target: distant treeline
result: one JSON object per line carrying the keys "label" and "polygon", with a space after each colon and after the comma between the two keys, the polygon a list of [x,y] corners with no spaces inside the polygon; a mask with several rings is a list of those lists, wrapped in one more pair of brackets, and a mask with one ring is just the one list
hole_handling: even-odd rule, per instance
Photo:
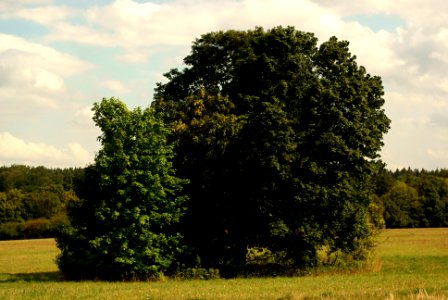
{"label": "distant treeline", "polygon": [[387,228],[443,227],[448,226],[448,170],[446,169],[428,171],[424,170],[413,170],[409,168],[408,169],[396,170],[395,172],[385,171],[375,177],[374,183],[375,191],[374,200],[384,210],[383,217]]}
{"label": "distant treeline", "polygon": [[10,239],[33,238],[53,237],[58,227],[66,221],[66,209],[70,202],[78,200],[75,191],[76,182],[83,177],[84,170],[80,168],[52,169],[41,167],[31,167],[20,165],[14,165],[9,167],[0,167],[0,239]]}
{"label": "distant treeline", "polygon": [[[77,191],[86,190],[84,178],[84,168],[53,169],[44,167],[32,167],[20,165],[14,165],[9,167],[0,167],[0,239],[12,239],[53,237],[57,228],[66,221],[66,209],[71,202],[78,200]],[[408,168],[394,171],[385,170],[374,178],[374,189],[373,200],[383,220],[377,222],[385,224],[385,228],[434,227],[443,227],[448,226],[448,169],[427,171]]]}

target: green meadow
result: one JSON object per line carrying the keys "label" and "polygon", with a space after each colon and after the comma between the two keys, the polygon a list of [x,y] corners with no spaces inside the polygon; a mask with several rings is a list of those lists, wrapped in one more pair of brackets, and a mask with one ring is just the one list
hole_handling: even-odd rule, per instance
{"label": "green meadow", "polygon": [[448,227],[439,229],[403,229],[385,230],[378,238],[378,245],[375,256],[372,260],[368,270],[342,273],[323,273],[300,277],[257,278],[245,279],[220,279],[204,281],[196,280],[180,280],[162,279],[156,282],[97,282],[93,281],[73,282],[63,281],[54,262],[58,250],[53,239],[13,241],[0,241],[0,299],[142,299],[146,300],[159,299],[279,299],[434,299],[448,299]]}

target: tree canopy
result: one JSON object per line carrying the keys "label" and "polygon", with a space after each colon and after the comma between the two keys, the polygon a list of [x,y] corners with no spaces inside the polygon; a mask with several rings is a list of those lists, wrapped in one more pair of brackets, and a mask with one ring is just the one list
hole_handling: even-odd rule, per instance
{"label": "tree canopy", "polygon": [[95,159],[95,163],[86,169],[85,182],[82,189],[78,191],[81,199],[76,206],[71,207],[68,214],[71,225],[57,237],[57,243],[61,251],[58,261],[59,268],[68,278],[79,279],[97,278],[114,280],[129,279],[145,279],[157,276],[168,269],[178,251],[180,236],[174,228],[183,212],[184,197],[179,194],[185,181],[176,177],[170,161],[173,155],[172,148],[166,141],[167,131],[149,108],[144,110],[137,108],[131,111],[119,99],[111,98],[94,104],[94,121],[103,133],[99,138],[102,146]]}
{"label": "tree canopy", "polygon": [[292,27],[278,27],[266,31],[261,28],[245,31],[210,32],[194,41],[191,52],[184,60],[186,67],[182,70],[174,69],[165,74],[168,81],[157,86],[152,107],[172,130],[170,137],[175,143],[176,156],[174,163],[180,177],[189,179],[191,183],[186,190],[189,195],[188,210],[182,222],[186,239],[203,266],[220,268],[229,274],[236,272],[247,264],[246,255],[247,247],[265,247],[282,257],[284,263],[294,266],[312,265],[316,260],[317,250],[325,246],[332,251],[355,252],[363,247],[363,243],[370,235],[367,210],[371,202],[371,178],[382,165],[378,154],[383,144],[382,138],[389,128],[390,122],[383,109],[383,87],[380,77],[368,74],[365,68],[356,64],[356,57],[349,52],[349,43],[333,37],[319,46],[314,34],[298,31]]}

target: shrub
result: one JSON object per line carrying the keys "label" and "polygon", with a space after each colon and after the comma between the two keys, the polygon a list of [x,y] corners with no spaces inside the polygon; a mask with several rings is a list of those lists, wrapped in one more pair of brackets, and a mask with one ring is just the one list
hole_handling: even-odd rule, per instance
{"label": "shrub", "polygon": [[39,218],[40,219],[29,220],[24,223],[24,230],[23,232],[24,238],[47,238],[52,236],[51,231],[51,223],[49,219]]}
{"label": "shrub", "polygon": [[24,237],[24,222],[5,222],[7,223],[0,224],[0,239],[3,240],[20,239]]}

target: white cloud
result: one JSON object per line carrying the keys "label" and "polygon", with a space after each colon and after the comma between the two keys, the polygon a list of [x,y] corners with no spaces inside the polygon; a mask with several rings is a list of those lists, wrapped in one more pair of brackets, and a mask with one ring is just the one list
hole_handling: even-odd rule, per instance
{"label": "white cloud", "polygon": [[447,160],[448,163],[448,151],[445,150],[445,151],[429,149],[427,149],[427,152],[429,156],[437,159],[441,158]]}
{"label": "white cloud", "polygon": [[7,165],[17,163],[25,163],[29,165],[43,165],[51,167],[59,167],[84,166],[93,161],[93,157],[80,145],[76,143],[71,143],[66,147],[62,148],[58,148],[54,146],[43,143],[26,142],[22,139],[16,137],[7,132],[0,133],[0,164]]}
{"label": "white cloud", "polygon": [[121,54],[116,56],[115,59],[119,62],[127,63],[132,64],[144,64],[148,62],[148,58],[150,50],[146,48],[145,48],[138,50],[136,49],[128,50]]}
{"label": "white cloud", "polygon": [[0,34],[0,93],[2,105],[11,106],[23,105],[26,103],[33,105],[51,107],[56,107],[62,93],[65,89],[64,78],[82,73],[93,66],[89,63],[85,62],[72,56],[60,52],[52,48],[35,43],[30,42],[22,38],[6,34]]}
{"label": "white cloud", "polygon": [[106,80],[101,83],[101,85],[114,92],[121,93],[125,93],[129,91],[128,87],[125,86],[121,81],[115,80]]}
{"label": "white cloud", "polygon": [[77,143],[71,143],[68,145],[69,151],[69,155],[70,155],[74,158],[75,162],[74,166],[75,165],[86,165],[93,162],[93,156],[79,144]]}
{"label": "white cloud", "polygon": [[[69,40],[98,46],[130,48],[159,45],[181,45],[190,44],[193,39],[208,31],[234,28],[239,29],[252,28],[259,25],[270,27],[282,24],[286,25],[293,24],[304,25],[305,29],[314,23],[318,14],[323,14],[322,24],[317,24],[314,29],[318,29],[318,33],[335,29],[331,27],[335,24],[334,19],[338,19],[338,15],[307,0],[245,1],[227,1],[212,2],[203,0],[197,1],[175,1],[159,4],[149,2],[141,3],[130,0],[117,0],[108,5],[102,6],[95,6],[87,10],[83,15],[87,25],[74,25],[69,23],[57,24],[51,28],[51,33],[47,36],[51,40]],[[326,30],[320,30],[323,26]]]}
{"label": "white cloud", "polygon": [[[46,91],[60,90],[63,86],[63,81],[61,76],[45,68],[45,64],[42,61],[42,56],[37,53],[29,52],[23,49],[11,48],[9,49],[0,49],[0,67],[1,73],[0,82],[0,86],[17,86],[40,89]],[[3,39],[0,35],[0,44]]]}
{"label": "white cloud", "polygon": [[102,47],[118,47],[126,50],[120,55],[116,56],[118,61],[129,63],[145,63],[148,59],[149,47],[156,47],[172,45],[181,46],[190,45],[193,40],[202,34],[211,31],[229,29],[249,29],[261,25],[267,28],[280,25],[294,25],[300,30],[314,32],[323,41],[334,35],[351,42],[353,51],[360,58],[360,63],[372,68],[371,72],[384,72],[402,65],[403,61],[395,53],[394,49],[397,37],[386,32],[376,33],[358,23],[343,21],[343,15],[337,13],[337,10],[322,6],[309,0],[271,0],[257,1],[253,0],[237,1],[228,0],[212,2],[203,0],[195,1],[180,0],[157,4],[149,2],[141,3],[130,0],[117,0],[108,5],[91,7],[81,15],[86,21],[85,25],[60,22],[51,27],[47,39],[61,41],[72,41]]}
{"label": "white cloud", "polygon": [[[110,18],[114,18],[119,23],[129,24],[127,27],[145,26],[140,21],[145,21],[150,22],[153,14],[163,9],[162,5],[149,2],[144,3],[140,3],[129,0],[117,0],[109,5],[100,7],[96,6],[88,10],[87,11],[86,16],[88,21],[100,24],[106,27],[111,27],[111,24],[108,22]],[[122,30],[119,27],[118,30]]]}
{"label": "white cloud", "polygon": [[40,70],[36,75],[34,87],[38,88],[42,88],[51,91],[57,91],[62,89],[64,85],[63,80],[61,77],[53,73],[51,73],[46,70]]}
{"label": "white cloud", "polygon": [[92,67],[92,64],[81,60],[73,56],[58,51],[53,48],[36,43],[30,42],[23,38],[11,35],[0,33],[0,51],[1,55],[10,54],[13,58],[16,54],[21,59],[21,55],[28,56],[27,63],[29,68],[34,67],[43,68],[52,73],[57,73],[63,77],[70,76],[81,73]]}
{"label": "white cloud", "polygon": [[78,107],[74,107],[74,112],[69,122],[73,128],[74,129],[81,130],[85,132],[88,132],[93,131],[96,133],[98,132],[98,128],[95,125],[93,121],[93,115],[92,106],[88,105],[90,106]]}
{"label": "white cloud", "polygon": [[[81,74],[92,68],[92,64],[44,45],[29,41],[23,38],[7,34],[0,34],[0,126],[3,133],[0,132],[0,164],[23,163],[35,165],[60,166],[83,166],[90,161],[82,147],[72,142],[66,141],[71,138],[63,134],[67,124],[63,121],[71,102],[75,97],[74,86],[67,86],[66,80],[70,77]],[[59,147],[44,143],[29,142],[6,132],[26,132],[27,138],[31,136],[38,138],[44,134],[52,140],[66,140],[61,145],[67,145]],[[54,135],[62,135],[55,139]],[[75,141],[80,137],[73,137]]]}
{"label": "white cloud", "polygon": [[[51,27],[46,39],[54,41],[72,41],[102,47],[117,47],[123,49],[123,53],[114,57],[120,62],[136,64],[147,62],[151,53],[151,47],[170,46],[185,47],[202,34],[210,31],[230,29],[250,29],[261,25],[267,28],[280,25],[294,25],[297,29],[314,32],[323,41],[334,35],[350,41],[352,52],[358,56],[360,64],[364,65],[374,74],[393,73],[394,69],[403,67],[405,62],[395,51],[399,36],[385,31],[375,32],[355,22],[348,22],[343,20],[344,15],[335,7],[326,7],[308,0],[271,0],[257,1],[253,0],[237,1],[226,0],[213,2],[202,0],[195,1],[179,0],[157,4],[149,2],[141,3],[130,0],[117,0],[108,5],[91,7],[78,16],[86,21],[85,25],[66,22],[58,22]],[[370,1],[368,7],[378,10],[385,9],[387,1],[380,5],[374,1]]]}
{"label": "white cloud", "polygon": [[49,6],[43,6],[39,7],[26,7],[18,9],[11,11],[4,11],[0,13],[0,17],[6,19],[16,18],[20,18],[38,23],[44,25],[51,25],[56,22],[63,21],[69,17],[75,15],[76,10],[65,7]]}
{"label": "white cloud", "polygon": [[427,153],[428,157],[432,162],[434,164],[434,168],[436,168],[441,165],[448,166],[448,151],[445,149],[433,150],[435,149],[427,149]]}
{"label": "white cloud", "polygon": [[94,114],[92,110],[92,106],[86,106],[82,108],[77,110],[74,115],[77,118],[81,118],[85,119],[92,120]]}
{"label": "white cloud", "polygon": [[45,5],[50,4],[54,1],[52,0],[4,0],[0,1],[0,11],[3,12],[7,12],[14,11],[19,8],[36,6],[39,5]]}
{"label": "white cloud", "polygon": [[344,15],[363,14],[372,14],[381,12],[390,13],[399,5],[395,3],[399,1],[377,0],[353,1],[344,1],[322,0],[315,0],[316,3],[323,6],[332,8],[340,14]]}

